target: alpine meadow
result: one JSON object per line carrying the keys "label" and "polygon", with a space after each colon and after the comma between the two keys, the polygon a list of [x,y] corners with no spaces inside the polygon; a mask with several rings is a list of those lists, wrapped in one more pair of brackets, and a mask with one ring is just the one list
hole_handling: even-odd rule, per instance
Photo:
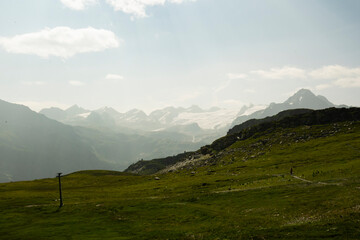
{"label": "alpine meadow", "polygon": [[222,0],[28,0],[0,1],[0,239],[8,240],[89,239],[209,240],[266,239],[360,239],[360,47],[360,1],[356,0]]}

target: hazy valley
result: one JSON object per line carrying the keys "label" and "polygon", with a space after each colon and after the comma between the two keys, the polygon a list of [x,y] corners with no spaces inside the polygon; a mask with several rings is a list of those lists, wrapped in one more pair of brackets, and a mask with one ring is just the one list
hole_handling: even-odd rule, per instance
{"label": "hazy valley", "polygon": [[129,165],[142,159],[146,160],[161,158],[195,150],[225,135],[232,126],[237,125],[253,118],[258,119],[274,115],[284,110],[297,108],[322,109],[336,106],[322,96],[315,96],[311,91],[302,89],[284,102],[278,104],[272,103],[268,106],[245,106],[237,111],[215,108],[204,110],[196,106],[188,108],[177,108],[171,107],[154,111],[147,116],[142,110],[131,110],[125,113],[120,113],[111,108],[106,107],[93,111],[86,110],[75,105],[65,110],[55,108],[43,109],[37,114],[26,107],[1,101],[0,111],[2,124],[0,137],[4,140],[1,143],[3,158],[0,174],[0,181],[9,181],[28,180],[54,176],[58,172],[68,173],[80,170],[94,169],[125,170]]}

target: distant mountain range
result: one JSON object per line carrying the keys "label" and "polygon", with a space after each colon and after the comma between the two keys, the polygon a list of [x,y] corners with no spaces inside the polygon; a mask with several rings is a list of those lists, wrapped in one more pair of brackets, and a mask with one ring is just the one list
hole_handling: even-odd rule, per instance
{"label": "distant mountain range", "polygon": [[301,89],[292,96],[282,103],[271,103],[267,108],[260,110],[248,115],[242,115],[236,118],[231,124],[230,128],[234,126],[242,123],[250,119],[259,119],[275,115],[282,111],[292,109],[296,109],[303,108],[316,110],[328,108],[333,107],[348,107],[345,105],[336,105],[327,100],[324,96],[319,95],[317,96],[309,90],[305,89]]}
{"label": "distant mountain range", "polygon": [[[220,136],[213,133],[219,133],[223,134],[231,127],[253,118],[257,119],[271,116],[288,109],[305,108],[317,110],[336,106],[324,97],[315,95],[309,90],[305,89],[301,89],[283,103],[272,103],[268,106],[260,105],[253,105],[245,106],[240,109],[230,110],[215,107],[205,110],[195,105],[188,108],[176,107],[169,107],[153,111],[148,116],[143,110],[134,109],[124,113],[118,113],[115,109],[107,107],[91,111],[87,110],[75,105],[65,110],[57,108],[49,108],[41,110],[40,113],[52,119],[71,125],[90,127],[107,127],[111,129],[116,129],[122,132],[141,131],[149,132],[152,131],[173,131],[194,136],[198,139],[202,139],[201,135],[207,135],[212,132],[216,138]],[[195,126],[198,131],[192,131]]]}
{"label": "distant mountain range", "polygon": [[[122,170],[132,163],[143,158],[154,158],[176,154],[180,152],[194,150],[206,143],[200,141],[195,143],[191,137],[179,133],[159,132],[149,132],[143,135],[135,134],[126,134],[106,129],[97,129],[78,126],[70,126],[48,118],[41,114],[35,112],[24,106],[10,103],[0,100],[0,182],[26,180],[38,178],[53,177],[59,172],[68,173],[79,170],[92,169],[105,169]],[[78,107],[72,107],[65,113],[71,115],[86,114],[87,111]],[[97,112],[91,112],[88,118],[92,121],[96,121]],[[63,116],[65,112],[55,110],[50,113],[60,113],[56,117]]]}
{"label": "distant mountain range", "polygon": [[[159,129],[164,130],[176,126],[180,126],[198,124],[201,129],[206,130],[214,130],[224,128],[228,126],[234,118],[238,116],[239,112],[238,110],[230,110],[215,108],[204,110],[195,105],[188,108],[181,108],[169,107],[162,109],[153,111],[148,116],[143,110],[133,109],[124,113],[118,113],[115,109],[107,107],[91,111],[92,110],[86,110],[76,105],[64,110],[57,108],[51,108],[43,109],[39,112],[50,118],[67,124],[85,126],[107,126],[124,128],[145,131],[158,131]],[[245,108],[243,111],[250,111],[255,106],[251,105]],[[259,110],[256,108],[252,111]]]}
{"label": "distant mountain range", "polygon": [[245,106],[241,111],[235,110],[230,110],[215,108],[204,110],[195,105],[188,108],[181,108],[169,107],[162,109],[153,111],[148,116],[143,110],[134,109],[124,113],[119,113],[114,109],[109,107],[105,107],[92,111],[84,109],[76,105],[64,110],[57,108],[49,108],[41,110],[39,113],[44,115],[50,118],[72,126],[79,126],[101,130],[112,131],[127,134],[137,134],[145,136],[164,134],[169,135],[170,133],[181,138],[179,140],[186,138],[188,143],[208,143],[225,134],[232,121],[242,112],[246,114],[246,111],[250,113],[259,109],[259,106]]}
{"label": "distant mountain range", "polygon": [[121,170],[140,159],[151,159],[164,157],[195,150],[225,135],[229,128],[250,119],[257,119],[274,115],[283,110],[299,108],[321,109],[336,106],[324,97],[314,95],[311,91],[302,89],[283,103],[272,103],[268,107],[249,105],[235,111],[217,108],[204,110],[196,106],[185,108],[170,107],[154,111],[148,115],[142,111],[134,109],[125,113],[120,113],[111,108],[107,107],[91,111],[75,105],[65,110],[54,108],[44,109],[37,113],[24,106],[10,103],[0,100],[0,182],[24,180],[54,176],[58,172],[66,173],[84,169],[106,169]]}

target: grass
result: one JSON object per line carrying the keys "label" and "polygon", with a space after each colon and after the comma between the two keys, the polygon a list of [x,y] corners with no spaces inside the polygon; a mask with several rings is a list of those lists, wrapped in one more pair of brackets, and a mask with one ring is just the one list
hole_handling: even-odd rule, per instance
{"label": "grass", "polygon": [[[79,172],[62,177],[64,206],[58,210],[58,182],[57,178],[0,184],[0,239],[7,239],[360,239],[360,123],[343,123],[338,125],[336,133],[314,138],[306,137],[331,131],[335,125],[316,126],[309,128],[279,129],[275,132],[255,136],[244,141],[239,141],[217,155],[215,163],[194,165],[174,172],[157,175],[161,180],[155,180],[155,176],[141,176],[109,171],[87,171]],[[292,166],[295,174],[308,182],[294,178],[289,173]]]}

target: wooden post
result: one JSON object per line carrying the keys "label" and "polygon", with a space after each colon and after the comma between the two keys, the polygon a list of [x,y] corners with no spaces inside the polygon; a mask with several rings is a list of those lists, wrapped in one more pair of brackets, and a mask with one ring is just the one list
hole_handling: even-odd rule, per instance
{"label": "wooden post", "polygon": [[63,173],[58,173],[58,176],[57,176],[59,179],[59,189],[60,199],[60,203],[59,207],[60,209],[63,205],[62,195],[61,182],[61,174]]}

